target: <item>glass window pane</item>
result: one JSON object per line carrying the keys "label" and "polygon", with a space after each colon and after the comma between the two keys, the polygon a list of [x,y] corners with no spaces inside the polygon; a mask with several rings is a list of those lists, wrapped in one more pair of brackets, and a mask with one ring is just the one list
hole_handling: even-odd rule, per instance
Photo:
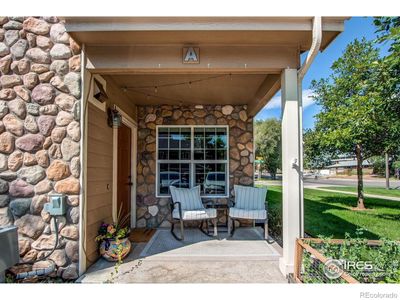
{"label": "glass window pane", "polygon": [[194,148],[197,149],[203,149],[204,147],[204,128],[195,128],[194,131]]}
{"label": "glass window pane", "polygon": [[194,153],[194,160],[204,160],[204,150],[195,150]]}
{"label": "glass window pane", "polygon": [[178,128],[172,128],[170,129],[169,140],[169,146],[170,148],[179,149],[180,141],[181,140],[180,129]]}
{"label": "glass window pane", "polygon": [[189,128],[182,128],[181,131],[181,148],[183,148],[190,149],[191,145],[191,129]]}
{"label": "glass window pane", "polygon": [[215,160],[216,158],[216,151],[214,150],[206,150],[206,156],[205,160]]}
{"label": "glass window pane", "polygon": [[228,151],[224,150],[217,150],[217,158],[215,159],[220,160],[224,160],[228,159],[226,157],[226,152]]}
{"label": "glass window pane", "polygon": [[159,138],[158,143],[159,150],[160,149],[167,149],[168,147],[168,138]]}
{"label": "glass window pane", "polygon": [[167,160],[168,158],[168,150],[159,150],[158,158],[161,160]]}
{"label": "glass window pane", "polygon": [[159,138],[168,138],[168,130],[169,132],[168,128],[161,127],[163,128],[159,128],[158,131]]}
{"label": "glass window pane", "polygon": [[205,131],[205,144],[206,148],[210,149],[214,149],[216,146],[216,140],[215,129],[213,128],[206,128]]}
{"label": "glass window pane", "polygon": [[179,160],[179,150],[169,150],[169,160]]}
{"label": "glass window pane", "polygon": [[[196,164],[196,171],[195,178],[196,184],[202,184],[202,194],[207,195],[226,195],[227,179],[225,170],[227,166],[224,164]],[[204,168],[205,172],[203,173],[199,172]]]}
{"label": "glass window pane", "polygon": [[190,160],[191,158],[191,151],[189,150],[181,150],[180,152],[181,154],[180,159],[183,160]]}
{"label": "glass window pane", "polygon": [[217,129],[216,148],[221,149],[226,149],[227,147],[227,139],[226,128],[217,128]]}
{"label": "glass window pane", "polygon": [[170,195],[169,188],[170,186],[174,186],[178,187],[189,188],[190,186],[190,164],[160,164],[159,167],[160,172],[159,173],[159,195]]}

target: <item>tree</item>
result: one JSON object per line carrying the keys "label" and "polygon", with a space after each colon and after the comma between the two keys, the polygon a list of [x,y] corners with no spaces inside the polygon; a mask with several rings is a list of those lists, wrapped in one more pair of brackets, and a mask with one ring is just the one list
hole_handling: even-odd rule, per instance
{"label": "tree", "polygon": [[321,112],[316,115],[315,136],[321,149],[333,153],[339,151],[343,153],[354,153],[357,160],[358,198],[357,209],[365,209],[364,202],[363,186],[362,163],[364,159],[382,152],[382,135],[385,130],[385,117],[380,108],[383,101],[381,96],[374,88],[374,81],[378,78],[379,54],[378,50],[374,48],[373,43],[363,40],[356,40],[348,45],[343,54],[332,66],[332,74],[327,78],[312,82],[312,88],[314,92],[314,100],[322,107]]}
{"label": "tree", "polygon": [[303,135],[303,140],[304,148],[303,146],[304,156],[304,168],[309,169],[320,169],[325,167],[330,164],[331,164],[331,160],[332,154],[328,152],[326,152],[324,148],[320,146],[318,138],[315,131],[311,129],[306,129]]}
{"label": "tree", "polygon": [[281,167],[281,125],[280,121],[274,118],[261,121],[256,121],[255,126],[255,152],[257,157],[261,157],[263,161],[261,165],[261,170],[267,170],[271,175],[272,179],[276,179],[277,169]]}
{"label": "tree", "polygon": [[[375,83],[375,88],[385,100],[380,108],[386,115],[386,121],[388,129],[385,133],[383,137],[385,141],[384,148],[387,159],[390,155],[393,161],[393,155],[397,154],[399,149],[400,131],[400,123],[399,119],[400,111],[400,17],[378,17],[374,19],[374,23],[377,29],[378,36],[377,41],[379,43],[389,43],[389,54],[382,59],[380,66],[379,78]],[[387,188],[389,188],[389,179],[387,176]]]}

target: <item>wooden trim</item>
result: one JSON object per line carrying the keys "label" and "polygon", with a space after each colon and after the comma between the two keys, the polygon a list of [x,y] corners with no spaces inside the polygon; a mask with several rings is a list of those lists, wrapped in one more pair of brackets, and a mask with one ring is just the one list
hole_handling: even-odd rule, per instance
{"label": "wooden trim", "polygon": [[247,107],[247,111],[248,115],[252,117],[255,116],[280,89],[281,85],[280,75],[269,74],[264,81],[260,86],[253,99],[248,103]]}

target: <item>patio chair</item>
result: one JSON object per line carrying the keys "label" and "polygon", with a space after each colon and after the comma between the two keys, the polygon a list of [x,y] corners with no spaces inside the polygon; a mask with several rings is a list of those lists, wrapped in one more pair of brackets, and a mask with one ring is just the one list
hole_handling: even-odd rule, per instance
{"label": "patio chair", "polygon": [[[184,221],[201,221],[199,228],[203,233],[209,236],[208,231],[208,221],[212,220],[214,227],[214,236],[217,236],[217,212],[215,208],[205,208],[200,196],[200,185],[192,188],[178,188],[170,185],[171,199],[171,204],[172,220],[171,233],[176,240],[184,240]],[[181,237],[177,236],[174,231],[175,224],[178,220],[180,224]],[[207,232],[203,230],[204,220],[207,227]]]}
{"label": "patio chair", "polygon": [[253,220],[254,223],[257,220],[264,220],[264,237],[267,241],[268,237],[268,222],[266,206],[266,202],[267,188],[258,188],[250,187],[246,186],[234,185],[235,199],[233,202],[233,206],[229,207],[228,224],[228,231],[231,237],[233,236],[235,229],[235,219],[246,219]]}

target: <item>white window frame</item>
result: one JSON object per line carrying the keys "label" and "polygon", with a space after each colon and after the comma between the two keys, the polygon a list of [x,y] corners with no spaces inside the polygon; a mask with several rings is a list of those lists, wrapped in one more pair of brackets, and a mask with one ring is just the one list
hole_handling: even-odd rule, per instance
{"label": "white window frame", "polygon": [[[191,132],[191,146],[190,150],[191,154],[191,160],[185,160],[189,165],[190,178],[189,183],[190,187],[194,184],[195,174],[195,170],[194,165],[197,163],[222,163],[226,164],[226,195],[202,195],[201,198],[229,198],[230,190],[230,178],[229,159],[230,161],[229,152],[229,125],[157,125],[156,128],[156,182],[155,186],[157,198],[170,198],[170,195],[159,195],[159,165],[160,161],[167,163],[185,163],[179,160],[159,160],[158,155],[159,146],[158,143],[158,136],[159,128],[190,128]],[[227,156],[226,160],[194,160],[194,128],[222,128],[226,129],[227,139],[227,147],[226,152]]]}

